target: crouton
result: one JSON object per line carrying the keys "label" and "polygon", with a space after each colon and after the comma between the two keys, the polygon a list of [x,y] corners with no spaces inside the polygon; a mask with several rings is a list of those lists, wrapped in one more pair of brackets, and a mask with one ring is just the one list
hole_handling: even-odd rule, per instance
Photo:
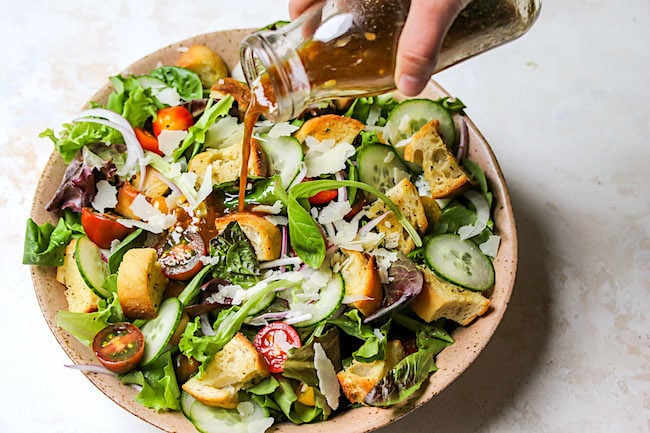
{"label": "crouton", "polygon": [[218,80],[211,86],[210,97],[214,99],[222,99],[228,95],[230,95],[236,100],[240,117],[243,117],[251,101],[251,93],[249,87],[244,83],[233,78],[227,77],[223,77]]}
{"label": "crouton", "polygon": [[206,87],[210,87],[220,79],[229,75],[228,69],[224,61],[215,51],[204,45],[192,45],[176,59],[176,65],[190,70],[198,74],[202,83]]}
{"label": "crouton", "polygon": [[336,374],[344,394],[351,403],[363,403],[366,396],[370,391],[386,374],[390,370],[402,359],[407,355],[400,340],[392,340],[387,343],[385,360],[379,360],[368,363],[363,363],[356,360],[353,360],[351,365]]}
{"label": "crouton", "polygon": [[239,333],[219,351],[209,363],[200,377],[194,376],[182,385],[182,389],[202,403],[207,405],[232,409],[237,408],[239,391],[270,375],[268,367],[262,356],[243,334]]}
{"label": "crouton", "polygon": [[[386,196],[401,210],[405,217],[414,227],[421,234],[425,233],[428,227],[428,222],[422,202],[416,187],[407,178],[403,178],[398,184],[386,191]],[[407,254],[415,248],[415,243],[394,215],[390,212],[377,226],[377,230],[384,234],[384,245],[388,248],[398,248],[402,253]],[[375,218],[389,210],[382,200],[377,200],[368,208],[367,213],[369,218]]]}
{"label": "crouton", "polygon": [[450,319],[464,326],[472,322],[475,318],[484,314],[489,308],[490,301],[479,293],[470,290],[466,290],[454,284],[444,281],[429,269],[422,269],[425,282],[422,290],[414,299],[410,305],[414,312],[427,323],[442,318]]}
{"label": "crouton", "polygon": [[[146,196],[152,199],[165,196],[170,190],[168,184],[163,181],[159,172],[151,167],[147,167],[141,187],[139,187],[139,191]],[[140,178],[141,174],[137,173],[133,181],[133,185],[140,185]]]}
{"label": "crouton", "polygon": [[[209,149],[196,155],[188,164],[188,172],[194,172],[197,176],[197,184],[201,184],[208,166],[212,166],[212,176],[214,184],[220,184],[224,182],[229,182],[237,180],[240,175],[242,159],[242,148],[241,143],[236,143],[231,146],[221,149]],[[267,164],[264,153],[258,143],[254,139],[251,142],[251,151],[249,160],[248,173],[251,176],[265,176],[267,172]]]}
{"label": "crouton", "polygon": [[411,142],[407,144],[404,150],[404,159],[422,167],[424,178],[429,184],[432,198],[442,198],[459,192],[471,184],[471,178],[462,168],[444,143],[438,132],[438,120],[432,120],[421,128],[412,138]]}
{"label": "crouton", "polygon": [[168,281],[162,270],[161,266],[157,259],[156,249],[151,248],[133,248],[126,252],[119,266],[117,276],[117,291],[121,306],[125,316],[132,319],[150,319],[156,316],[165,289]]}
{"label": "crouton", "polygon": [[306,121],[294,135],[302,144],[307,136],[311,136],[319,141],[334,140],[337,144],[341,142],[352,144],[357,136],[364,128],[364,124],[356,119],[338,115],[331,114],[315,117]]}
{"label": "crouton", "polygon": [[98,306],[97,304],[100,299],[85,282],[78,269],[75,256],[76,239],[72,239],[65,249],[63,265],[57,268],[56,280],[67,287],[64,293],[68,306],[68,311],[87,313],[97,311]]}
{"label": "crouton", "polygon": [[358,309],[364,316],[368,316],[372,314],[381,306],[383,299],[383,289],[381,283],[381,279],[375,263],[375,257],[366,254],[362,252],[351,250],[341,250],[347,257],[343,263],[341,269],[341,274],[345,283],[345,295],[357,299],[350,304]]}
{"label": "crouton", "polygon": [[266,261],[279,259],[281,251],[281,233],[278,227],[262,216],[248,212],[240,212],[224,215],[215,219],[215,228],[220,233],[227,227],[230,222],[237,221],[242,230],[252,245],[257,257],[261,261]]}

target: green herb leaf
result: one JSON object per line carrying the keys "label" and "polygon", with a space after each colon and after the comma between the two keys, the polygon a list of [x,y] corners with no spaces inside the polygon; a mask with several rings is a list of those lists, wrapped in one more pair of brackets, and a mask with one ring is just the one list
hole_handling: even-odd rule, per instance
{"label": "green herb leaf", "polygon": [[65,249],[72,236],[72,231],[67,226],[64,219],[60,218],[56,226],[48,223],[38,226],[30,217],[27,222],[23,256],[23,264],[47,266],[60,266],[63,264]]}

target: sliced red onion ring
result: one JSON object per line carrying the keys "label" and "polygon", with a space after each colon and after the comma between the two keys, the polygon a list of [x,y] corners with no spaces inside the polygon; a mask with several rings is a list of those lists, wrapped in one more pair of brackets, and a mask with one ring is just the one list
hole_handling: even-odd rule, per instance
{"label": "sliced red onion ring", "polygon": [[211,336],[215,335],[215,332],[210,323],[208,313],[204,313],[200,315],[200,320],[201,330],[204,336]]}
{"label": "sliced red onion ring", "polygon": [[278,259],[264,262],[259,264],[260,269],[267,269],[281,267],[291,265],[296,266],[294,265],[299,265],[303,263],[299,257],[286,257]]}
{"label": "sliced red onion ring", "polygon": [[303,162],[300,166],[299,172],[287,188],[287,190],[291,187],[295,185],[299,184],[305,179],[307,170],[306,171],[306,166]]}
{"label": "sliced red onion ring", "polygon": [[119,174],[124,175],[131,173],[137,163],[142,174],[141,179],[142,184],[147,164],[142,147],[136,137],[133,129],[129,122],[117,113],[104,109],[90,109],[79,114],[80,117],[73,119],[74,122],[85,122],[101,124],[115,129],[121,133],[125,141],[127,148],[127,159]]}
{"label": "sliced red onion ring", "polygon": [[458,229],[458,233],[461,239],[463,240],[471,238],[481,233],[486,228],[490,215],[489,205],[483,195],[476,191],[471,190],[466,192],[464,195],[472,204],[476,210],[477,218],[474,224],[463,226]]}
{"label": "sliced red onion ring", "polygon": [[466,157],[468,148],[468,130],[467,123],[464,117],[460,116],[459,119],[459,130],[460,130],[458,151],[456,157],[459,162]]}
{"label": "sliced red onion ring", "polygon": [[106,368],[100,365],[90,364],[66,364],[65,367],[68,368],[81,371],[85,373],[91,373],[104,374],[114,376],[116,376],[116,373],[112,372]]}
{"label": "sliced red onion ring", "polygon": [[[338,192],[337,201],[339,202],[343,202],[348,200],[347,189],[346,187],[340,187],[338,188]],[[342,170],[335,173],[335,177],[337,181],[345,180],[344,172]]]}
{"label": "sliced red onion ring", "polygon": [[359,237],[363,237],[366,235],[382,221],[389,213],[390,212],[386,212],[381,215],[371,220],[366,224],[359,229],[358,233]]}

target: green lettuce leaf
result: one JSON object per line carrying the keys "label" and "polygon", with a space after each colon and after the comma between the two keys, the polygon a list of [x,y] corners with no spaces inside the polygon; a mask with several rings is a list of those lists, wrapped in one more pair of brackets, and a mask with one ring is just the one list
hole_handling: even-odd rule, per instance
{"label": "green lettuce leaf", "polygon": [[358,309],[352,309],[339,318],[328,320],[328,323],[335,325],[347,334],[364,341],[360,348],[353,352],[352,356],[356,361],[368,363],[385,358],[387,338],[390,325],[390,321],[388,321],[378,329],[379,335],[373,330],[372,326],[364,323]]}
{"label": "green lettuce leaf", "polygon": [[203,98],[203,88],[199,75],[188,69],[175,66],[163,66],[153,70],[149,74],[149,76],[159,79],[169,86],[175,88],[183,100],[189,101]]}
{"label": "green lettuce leaf", "polygon": [[72,312],[64,310],[59,311],[56,316],[56,324],[79,340],[83,344],[87,346],[91,346],[94,337],[97,333],[110,324],[120,322],[125,320],[117,296],[113,296],[108,300],[102,299],[98,301],[98,311],[90,313]]}
{"label": "green lettuce leaf", "polygon": [[22,264],[49,266],[61,266],[63,263],[65,249],[72,236],[73,232],[66,223],[64,218],[60,218],[56,226],[48,223],[39,226],[30,217],[27,222]]}
{"label": "green lettuce leaf", "polygon": [[142,388],[135,398],[135,400],[144,406],[158,411],[173,410],[180,410],[180,392],[175,373],[170,350],[160,356],[156,361],[146,367],[139,370],[134,370],[121,377],[122,383],[140,385]]}
{"label": "green lettuce leaf", "polygon": [[87,122],[64,124],[60,133],[57,136],[52,129],[47,129],[38,136],[44,138],[48,138],[53,142],[56,149],[67,164],[71,162],[79,150],[89,144],[101,142],[108,143],[123,143],[124,141],[120,133],[116,130],[107,126]]}

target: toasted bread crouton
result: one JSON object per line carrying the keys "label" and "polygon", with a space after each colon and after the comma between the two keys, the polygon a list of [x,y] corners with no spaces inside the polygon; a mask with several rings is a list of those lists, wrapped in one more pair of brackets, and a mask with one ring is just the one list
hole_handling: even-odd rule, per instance
{"label": "toasted bread crouton", "polygon": [[147,167],[142,185],[140,187],[140,173],[137,173],[133,180],[133,185],[139,185],[139,191],[146,196],[153,199],[165,196],[170,190],[168,184],[163,181],[159,172],[151,167]]}
{"label": "toasted bread crouton", "polygon": [[352,403],[363,403],[366,396],[370,391],[386,374],[391,369],[402,359],[406,356],[404,348],[400,340],[392,340],[387,343],[386,352],[386,359],[365,363],[353,360],[351,365],[336,374],[342,389],[348,400]]}
{"label": "toasted bread crouton", "polygon": [[[386,191],[386,195],[402,212],[407,219],[420,234],[424,233],[428,227],[428,222],[424,208],[416,187],[407,178],[403,178],[398,184]],[[399,222],[395,215],[389,213],[377,226],[377,230],[384,234],[384,245],[388,248],[398,248],[402,253],[407,254],[415,248],[415,244],[407,232]],[[388,209],[384,202],[379,199],[372,203],[367,212],[369,218],[374,218],[388,211]]]}
{"label": "toasted bread crouton", "polygon": [[350,250],[342,250],[347,257],[341,267],[341,274],[345,283],[345,293],[346,297],[359,298],[350,304],[358,309],[364,316],[368,316],[372,314],[381,306],[383,299],[383,288],[381,284],[381,279],[375,263],[375,256],[370,256],[360,251]]}
{"label": "toasted bread crouton", "polygon": [[356,119],[338,115],[330,114],[312,118],[306,121],[294,135],[302,144],[309,135],[319,141],[334,140],[337,144],[343,142],[352,144],[357,136],[364,128],[364,124]]}
{"label": "toasted bread crouton", "polygon": [[181,386],[184,390],[202,403],[207,405],[233,409],[237,407],[238,401],[238,391],[264,378],[269,376],[268,366],[262,356],[242,333],[238,333],[232,340],[225,345],[221,351],[217,352],[199,379],[195,375]]}
{"label": "toasted bread crouton", "polygon": [[[212,166],[212,176],[214,184],[220,184],[224,182],[229,182],[237,180],[240,175],[242,160],[242,148],[241,143],[236,143],[231,146],[221,149],[209,149],[196,155],[188,164],[188,172],[194,172],[197,176],[197,184],[201,184],[208,166]],[[249,159],[248,172],[249,176],[265,176],[267,172],[267,163],[263,151],[256,141],[252,139],[251,146],[251,151]]]}
{"label": "toasted bread crouton", "polygon": [[237,221],[242,230],[252,245],[257,257],[261,261],[266,261],[279,259],[281,251],[281,233],[278,227],[262,216],[248,212],[239,212],[225,215],[215,219],[215,228],[220,233],[227,227],[230,222]]}
{"label": "toasted bread crouton", "polygon": [[442,318],[450,319],[464,326],[472,322],[475,318],[484,314],[489,308],[490,301],[479,293],[470,290],[466,290],[454,284],[444,281],[429,269],[422,269],[425,282],[422,290],[415,298],[410,305],[414,312],[422,319],[429,322]]}
{"label": "toasted bread crouton", "polygon": [[220,79],[229,75],[227,66],[221,57],[215,51],[204,45],[192,45],[185,52],[181,53],[176,61],[176,65],[190,70],[198,74],[202,82],[205,87],[210,87]]}
{"label": "toasted bread crouton", "polygon": [[442,198],[459,192],[471,182],[470,176],[466,173],[444,143],[438,132],[438,120],[432,120],[421,128],[412,138],[411,142],[407,144],[404,150],[404,159],[422,167],[424,179],[429,183],[432,198]]}
{"label": "toasted bread crouton", "polygon": [[131,319],[141,318],[148,319],[155,317],[161,302],[163,294],[168,282],[157,259],[156,249],[151,248],[133,248],[126,252],[118,268],[117,283],[117,291],[121,306],[125,316]]}
{"label": "toasted bread crouton", "polygon": [[77,266],[75,257],[76,239],[72,239],[65,249],[63,265],[57,268],[56,280],[67,287],[64,293],[68,306],[68,311],[87,313],[97,311],[99,298],[85,282],[82,277]]}
{"label": "toasted bread crouton", "polygon": [[211,87],[210,97],[214,99],[222,99],[228,95],[231,95],[237,103],[238,110],[241,116],[243,116],[251,101],[251,93],[247,84],[230,77],[222,77],[215,82]]}

